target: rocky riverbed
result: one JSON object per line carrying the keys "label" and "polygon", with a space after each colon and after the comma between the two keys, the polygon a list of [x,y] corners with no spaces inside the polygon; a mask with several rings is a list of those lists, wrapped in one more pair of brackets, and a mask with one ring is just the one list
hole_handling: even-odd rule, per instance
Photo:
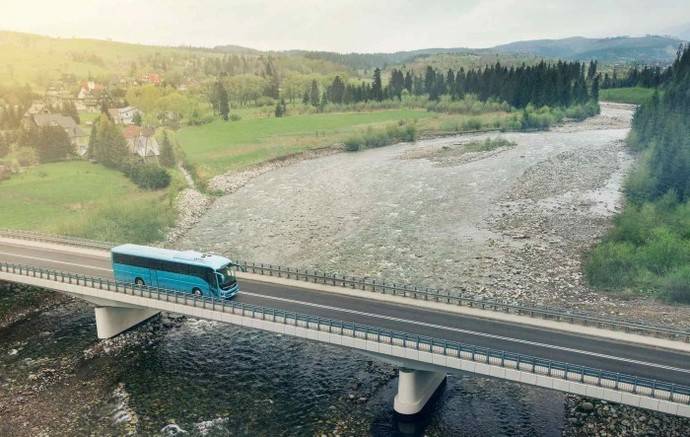
{"label": "rocky riverbed", "polygon": [[[431,139],[356,153],[342,153],[283,166],[245,178],[211,206],[207,212],[177,243],[178,247],[206,249],[240,259],[377,278],[387,281],[467,292],[481,296],[580,309],[604,315],[689,327],[690,311],[687,307],[675,307],[639,297],[614,296],[589,289],[582,278],[581,256],[608,230],[612,217],[622,206],[621,182],[633,161],[624,144],[632,114],[632,106],[604,103],[601,115],[578,123],[569,123],[546,132],[469,135]],[[461,154],[465,143],[498,136],[508,139],[517,145],[482,153]]]}

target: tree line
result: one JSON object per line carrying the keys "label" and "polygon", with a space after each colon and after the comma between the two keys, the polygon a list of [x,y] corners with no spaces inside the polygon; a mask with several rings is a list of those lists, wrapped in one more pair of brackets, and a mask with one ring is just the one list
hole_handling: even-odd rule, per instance
{"label": "tree line", "polygon": [[444,72],[429,66],[419,75],[410,70],[392,69],[387,84],[383,84],[381,69],[375,69],[371,81],[364,81],[360,83],[346,83],[340,76],[336,76],[330,84],[322,91],[315,79],[304,92],[303,103],[315,106],[323,105],[327,103],[344,104],[392,99],[402,99],[403,95],[427,96],[432,100],[439,100],[443,95],[455,100],[461,99],[468,94],[473,94],[483,101],[493,99],[506,102],[515,108],[523,108],[530,104],[537,106],[553,106],[564,107],[598,100],[600,76],[596,71],[596,63],[565,62],[547,63],[543,61],[533,66],[506,67],[499,63],[479,69],[459,70],[450,69]]}
{"label": "tree line", "polygon": [[667,82],[670,78],[671,69],[667,68],[662,68],[658,66],[645,66],[641,68],[634,66],[624,77],[619,76],[615,70],[611,75],[605,72],[601,85],[602,88],[612,88],[635,87],[655,88]]}
{"label": "tree line", "polygon": [[639,106],[634,115],[629,144],[640,153],[637,166],[626,181],[625,190],[628,201],[625,210],[616,219],[614,227],[604,241],[589,254],[585,264],[585,273],[591,284],[604,288],[652,291],[669,300],[690,303],[690,234],[687,227],[690,222],[690,98],[690,47],[680,48],[675,62],[659,76],[668,78],[649,101]]}

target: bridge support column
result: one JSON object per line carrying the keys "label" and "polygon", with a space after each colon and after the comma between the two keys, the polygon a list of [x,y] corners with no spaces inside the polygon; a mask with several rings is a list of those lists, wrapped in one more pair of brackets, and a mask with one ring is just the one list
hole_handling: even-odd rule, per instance
{"label": "bridge support column", "polygon": [[159,313],[160,311],[152,309],[142,308],[108,307],[96,307],[95,311],[97,331],[97,335],[99,339],[104,339],[113,337],[123,332],[132,327],[149,319]]}
{"label": "bridge support column", "polygon": [[399,414],[405,416],[409,416],[417,414],[421,412],[429,400],[446,379],[446,373],[440,372],[416,370],[404,368],[400,368],[399,373],[398,392],[395,397],[394,402],[394,410]]}

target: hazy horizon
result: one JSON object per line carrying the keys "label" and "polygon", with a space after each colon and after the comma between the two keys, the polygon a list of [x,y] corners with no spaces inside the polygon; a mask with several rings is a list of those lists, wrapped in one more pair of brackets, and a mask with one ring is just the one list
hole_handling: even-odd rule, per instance
{"label": "hazy horizon", "polygon": [[[23,32],[63,38],[89,38],[151,45],[209,47],[221,45],[234,45],[261,50],[289,50],[293,49],[367,53],[455,47],[483,48],[521,40],[554,39],[578,36],[594,38],[664,34],[665,30],[684,25],[690,15],[690,3],[676,0],[660,0],[654,5],[655,13],[650,16],[648,3],[637,0],[610,1],[605,4],[590,0],[580,2],[556,1],[544,5],[537,0],[466,0],[460,1],[440,0],[431,4],[416,0],[403,0],[393,5],[373,4],[360,0],[346,0],[324,4],[314,0],[296,0],[288,4],[269,0],[206,0],[202,2],[154,0],[147,2],[103,0],[98,7],[87,8],[77,0],[64,0],[58,4],[40,0],[30,4],[16,0],[9,0],[0,19],[0,30]],[[587,16],[588,20],[572,20],[578,16]]]}

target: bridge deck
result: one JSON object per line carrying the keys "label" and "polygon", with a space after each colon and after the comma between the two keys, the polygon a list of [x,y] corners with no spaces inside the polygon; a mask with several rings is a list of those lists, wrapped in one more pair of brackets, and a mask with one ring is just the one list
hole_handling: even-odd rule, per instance
{"label": "bridge deck", "polygon": [[[440,338],[580,365],[678,384],[687,384],[690,379],[690,354],[612,340],[595,338],[492,320],[469,317],[465,315],[415,306],[414,301],[407,305],[318,291],[297,286],[278,285],[262,281],[242,280],[240,293],[234,301],[333,319],[358,323],[425,336]],[[34,266],[112,279],[109,253],[92,250],[80,251],[72,247],[61,248],[57,245],[39,245],[18,240],[4,240],[0,241],[0,261]]]}

